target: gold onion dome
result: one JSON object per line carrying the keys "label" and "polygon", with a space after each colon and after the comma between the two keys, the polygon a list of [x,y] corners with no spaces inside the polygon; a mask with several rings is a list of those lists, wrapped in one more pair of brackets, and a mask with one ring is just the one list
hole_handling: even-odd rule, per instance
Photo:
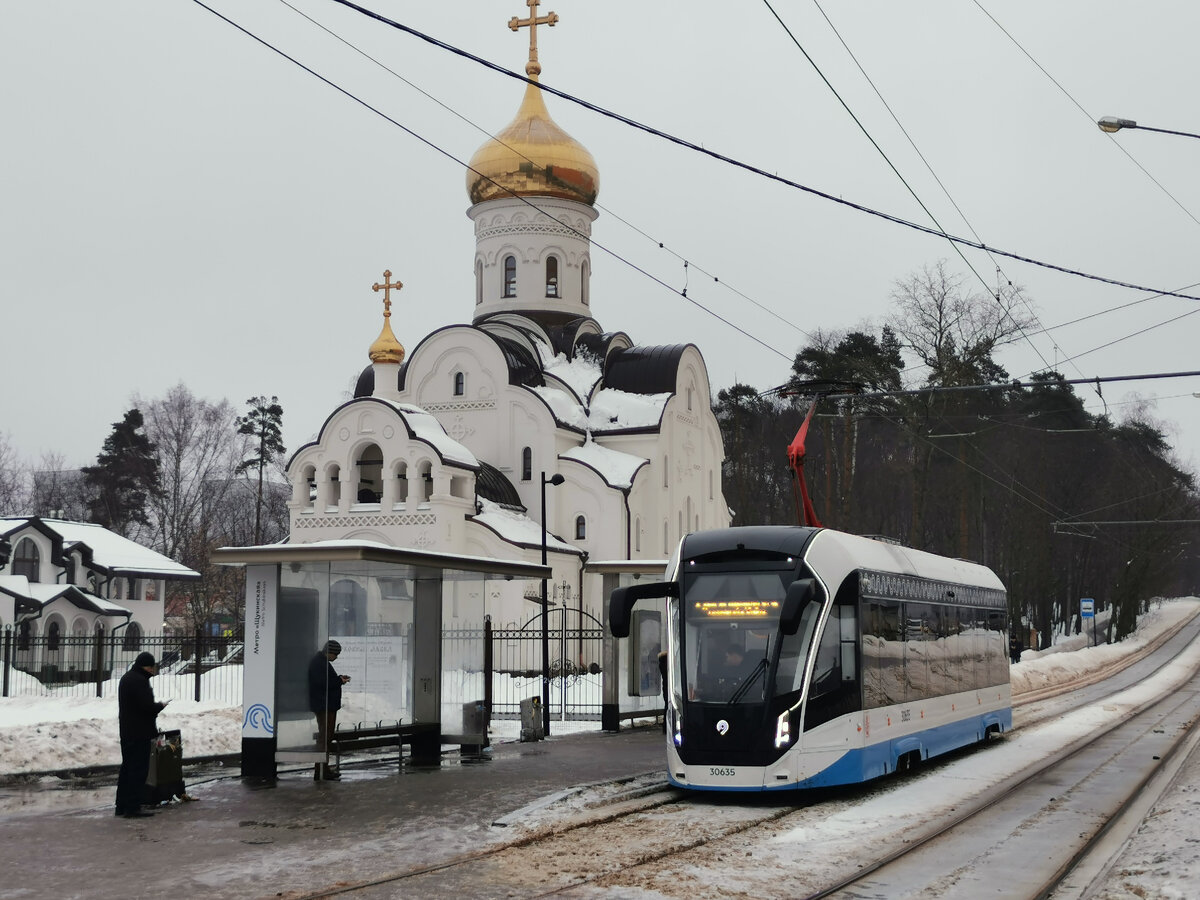
{"label": "gold onion dome", "polygon": [[375,283],[371,289],[376,292],[382,290],[384,294],[384,323],[379,335],[369,348],[369,357],[372,363],[384,363],[401,364],[405,356],[405,350],[393,333],[390,323],[392,301],[390,297],[390,290],[400,290],[403,286],[399,281],[391,282],[391,270],[384,270],[384,283]]}
{"label": "gold onion dome", "polygon": [[546,108],[540,88],[535,84],[527,84],[524,98],[515,118],[505,129],[478,149],[470,161],[467,177],[468,193],[472,204],[510,196],[551,196],[593,205],[598,192],[599,172],[594,159],[588,150],[559,127],[551,118]]}
{"label": "gold onion dome", "polygon": [[372,363],[386,363],[401,364],[405,356],[405,350],[393,333],[388,320],[390,313],[385,313],[384,325],[379,336],[369,347],[369,356]]}

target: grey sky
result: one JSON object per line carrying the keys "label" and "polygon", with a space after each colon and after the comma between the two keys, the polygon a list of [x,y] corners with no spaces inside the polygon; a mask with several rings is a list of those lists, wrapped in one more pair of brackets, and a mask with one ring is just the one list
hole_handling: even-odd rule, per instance
{"label": "grey sky", "polygon": [[[387,267],[404,283],[391,321],[409,351],[430,331],[472,317],[474,243],[463,168],[271,52],[189,0],[41,0],[0,5],[0,154],[0,361],[6,380],[0,426],[25,458],[56,450],[72,465],[91,461],[134,392],[158,397],[179,380],[205,398],[279,395],[289,451],[309,438],[346,393],[380,327],[380,297],[369,289]],[[1187,3],[1013,2],[982,4],[1083,107],[1081,112],[973,2],[852,3],[824,0],[822,6],[985,243],[1030,257],[1135,283],[1178,290],[1200,280],[1195,249],[1200,227],[1122,154],[1123,146],[1198,219],[1200,141],[1135,131],[1106,137],[1093,121],[1110,113],[1160,127],[1200,132],[1194,42],[1200,11]],[[740,380],[762,389],[782,383],[805,333],[883,322],[893,281],[943,257],[956,272],[968,272],[948,243],[750,175],[549,96],[550,114],[594,155],[602,173],[593,241],[737,323],[762,344],[732,330],[598,247],[593,250],[592,312],[606,329],[627,331],[638,344],[695,342],[706,355],[714,390]],[[761,2],[613,3],[545,0],[562,21],[538,32],[544,83],[814,188],[927,225],[927,218]],[[212,0],[211,5],[463,161],[486,136],[274,0]],[[1199,369],[1191,317],[1065,364],[1062,360],[1200,307],[1195,301],[1161,298],[1054,332],[1003,350],[999,360],[1017,378],[1050,362],[1070,377]],[[522,85],[324,0],[289,1],[483,129],[500,131],[519,105]],[[776,10],[948,232],[970,234],[810,0],[773,0]],[[364,5],[515,71],[523,69],[529,39],[506,29],[508,18],[529,12],[521,0],[430,3],[366,0]],[[1004,276],[1024,286],[1044,326],[1054,326],[1146,295],[1003,260]],[[1106,386],[1103,395],[1119,419],[1132,391],[1160,398],[1156,415],[1178,423],[1179,455],[1188,462],[1200,451],[1200,378]],[[991,286],[997,272],[984,253],[965,255]],[[1080,388],[1095,412],[1104,409],[1094,392]]]}

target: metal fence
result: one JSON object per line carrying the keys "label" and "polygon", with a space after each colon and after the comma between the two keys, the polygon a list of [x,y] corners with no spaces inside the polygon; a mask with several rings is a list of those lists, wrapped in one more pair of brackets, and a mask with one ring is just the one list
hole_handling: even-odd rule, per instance
{"label": "metal fence", "polygon": [[[0,696],[115,697],[117,682],[140,652],[151,652],[161,664],[153,686],[157,699],[190,699],[235,707],[242,703],[242,635],[238,632],[218,637],[197,632],[189,636],[146,634],[135,636],[99,632],[88,636],[30,636],[22,641],[19,635],[7,628],[0,637]],[[520,700],[542,696],[542,617],[540,613],[522,626],[493,629],[489,620],[481,626],[442,630],[443,669],[483,672],[487,704],[493,720],[520,719]],[[601,713],[601,669],[604,634],[597,621],[584,611],[553,607],[545,620],[549,661],[549,709],[552,718],[562,721],[599,720]]]}
{"label": "metal fence", "polygon": [[242,703],[242,638],[240,632],[213,637],[198,631],[190,636],[96,632],[90,635],[57,636],[53,635],[22,636],[6,627],[0,641],[0,696],[113,697],[117,682],[141,652],[151,652],[161,665],[154,686],[157,699],[190,699],[231,706]]}

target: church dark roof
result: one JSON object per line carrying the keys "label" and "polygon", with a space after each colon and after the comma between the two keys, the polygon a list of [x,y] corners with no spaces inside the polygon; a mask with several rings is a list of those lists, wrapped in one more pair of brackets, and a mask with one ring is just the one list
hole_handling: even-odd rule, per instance
{"label": "church dark roof", "polygon": [[648,394],[673,393],[677,385],[677,372],[681,358],[688,345],[633,347],[616,350],[606,357],[603,379],[604,387],[629,393]]}
{"label": "church dark roof", "polygon": [[505,475],[497,469],[486,462],[480,461],[480,468],[476,475],[476,497],[489,500],[507,508],[522,512],[526,511],[515,488]]}
{"label": "church dark roof", "polygon": [[504,355],[509,371],[509,383],[529,386],[543,386],[545,383],[540,362],[528,348],[514,340],[491,334]]}

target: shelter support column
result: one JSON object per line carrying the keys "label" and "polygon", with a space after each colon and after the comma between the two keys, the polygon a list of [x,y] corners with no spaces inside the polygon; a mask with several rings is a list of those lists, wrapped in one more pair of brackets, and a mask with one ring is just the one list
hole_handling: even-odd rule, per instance
{"label": "shelter support column", "polygon": [[613,591],[619,586],[619,575],[614,573],[606,573],[602,575],[601,605],[602,615],[602,690],[601,727],[604,732],[619,732],[620,695],[619,642],[610,632],[608,617],[608,599]]}

